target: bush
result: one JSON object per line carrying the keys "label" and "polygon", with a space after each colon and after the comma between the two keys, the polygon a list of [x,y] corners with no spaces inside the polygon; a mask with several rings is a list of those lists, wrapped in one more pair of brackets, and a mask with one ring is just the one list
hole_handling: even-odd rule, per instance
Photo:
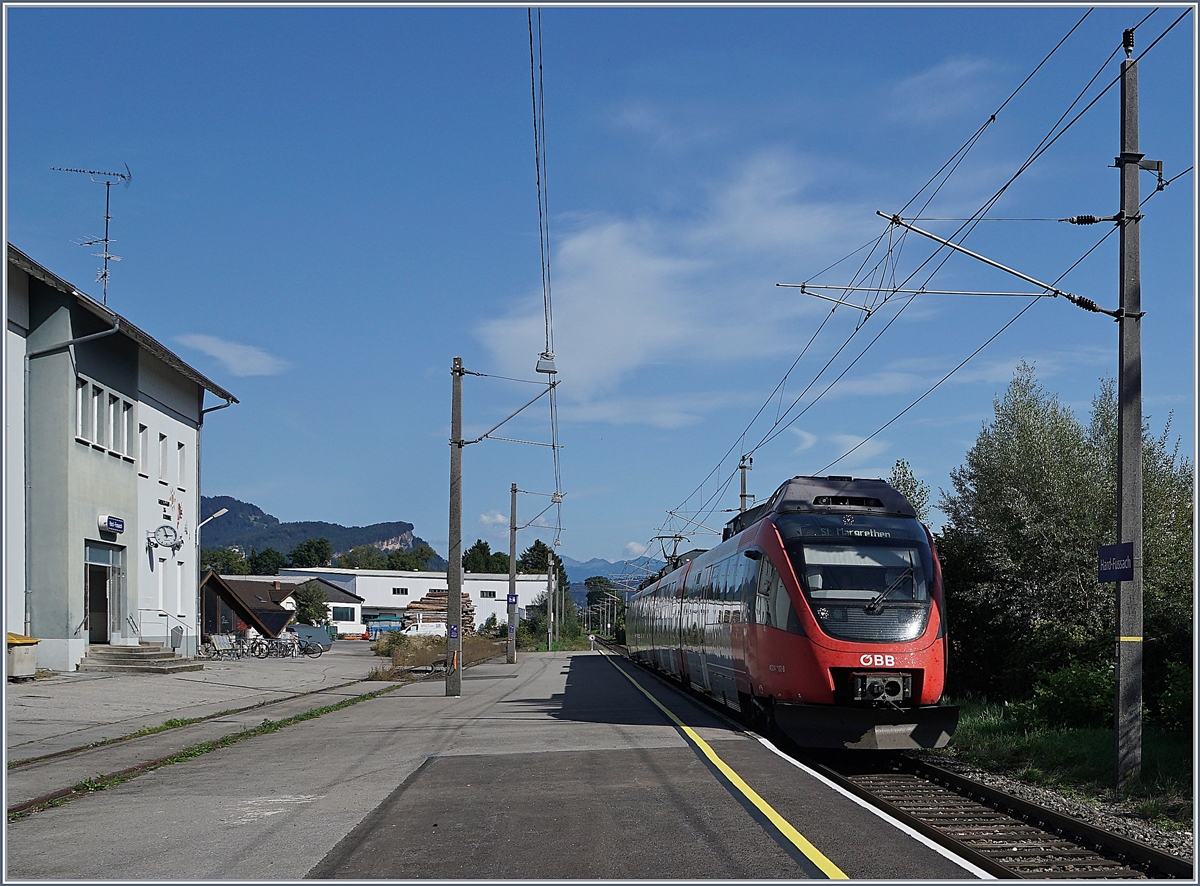
{"label": "bush", "polygon": [[1115,678],[1112,666],[1073,664],[1054,672],[1041,675],[1034,691],[1033,702],[1038,718],[1050,726],[1072,728],[1102,728],[1111,727],[1115,701]]}
{"label": "bush", "polygon": [[1167,666],[1167,674],[1166,687],[1158,700],[1155,720],[1158,725],[1167,730],[1191,730],[1193,713],[1192,671],[1186,665],[1170,662]]}
{"label": "bush", "polygon": [[371,650],[377,655],[391,657],[395,652],[409,648],[413,641],[411,637],[398,630],[383,631],[371,646]]}

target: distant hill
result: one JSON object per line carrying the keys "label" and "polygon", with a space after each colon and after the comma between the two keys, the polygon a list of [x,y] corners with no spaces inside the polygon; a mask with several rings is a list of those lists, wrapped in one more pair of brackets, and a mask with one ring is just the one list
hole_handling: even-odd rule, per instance
{"label": "distant hill", "polygon": [[573,583],[582,582],[587,578],[598,575],[608,577],[616,575],[645,576],[657,571],[664,565],[663,561],[645,557],[641,557],[625,561],[612,562],[599,558],[594,558],[587,561],[578,561],[563,555],[562,560],[569,579]]}
{"label": "distant hill", "polygon": [[230,512],[201,527],[201,543],[202,547],[228,547],[235,544],[244,551],[252,548],[260,551],[271,547],[286,555],[306,539],[323,537],[329,540],[336,555],[359,545],[370,544],[385,550],[410,550],[417,545],[428,543],[413,534],[414,524],[400,521],[348,527],[339,524],[317,521],[281,522],[255,505],[227,496],[201,497],[201,520],[224,507]]}

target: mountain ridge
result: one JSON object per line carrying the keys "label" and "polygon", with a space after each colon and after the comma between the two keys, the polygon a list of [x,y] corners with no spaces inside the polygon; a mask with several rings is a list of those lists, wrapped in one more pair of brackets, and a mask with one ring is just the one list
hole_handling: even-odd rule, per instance
{"label": "mountain ridge", "polygon": [[370,544],[385,550],[412,550],[415,546],[428,543],[414,534],[414,524],[402,521],[383,522],[364,526],[347,526],[321,521],[282,522],[255,505],[229,496],[201,496],[201,521],[205,520],[221,508],[227,508],[229,512],[201,527],[201,545],[205,547],[227,547],[235,545],[244,551],[272,548],[286,554],[308,539],[325,537],[330,541],[336,555],[359,545]]}

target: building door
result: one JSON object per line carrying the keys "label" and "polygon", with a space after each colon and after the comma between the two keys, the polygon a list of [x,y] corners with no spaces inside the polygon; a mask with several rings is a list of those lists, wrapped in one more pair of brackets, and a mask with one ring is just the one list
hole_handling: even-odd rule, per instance
{"label": "building door", "polygon": [[85,587],[86,635],[89,643],[110,643],[114,633],[122,633],[127,617],[125,595],[125,547],[85,540]]}
{"label": "building door", "polygon": [[86,588],[88,627],[88,643],[106,644],[110,641],[109,626],[109,601],[108,597],[109,567],[100,565],[88,564]]}

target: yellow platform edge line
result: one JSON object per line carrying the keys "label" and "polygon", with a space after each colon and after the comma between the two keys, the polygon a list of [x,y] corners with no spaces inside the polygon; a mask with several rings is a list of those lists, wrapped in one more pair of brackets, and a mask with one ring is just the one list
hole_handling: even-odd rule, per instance
{"label": "yellow platform edge line", "polygon": [[716,754],[709,744],[660,702],[633,677],[617,665],[608,654],[602,651],[603,656],[682,731],[750,802],[754,804],[782,834],[830,879],[849,879],[849,877],[801,834]]}

